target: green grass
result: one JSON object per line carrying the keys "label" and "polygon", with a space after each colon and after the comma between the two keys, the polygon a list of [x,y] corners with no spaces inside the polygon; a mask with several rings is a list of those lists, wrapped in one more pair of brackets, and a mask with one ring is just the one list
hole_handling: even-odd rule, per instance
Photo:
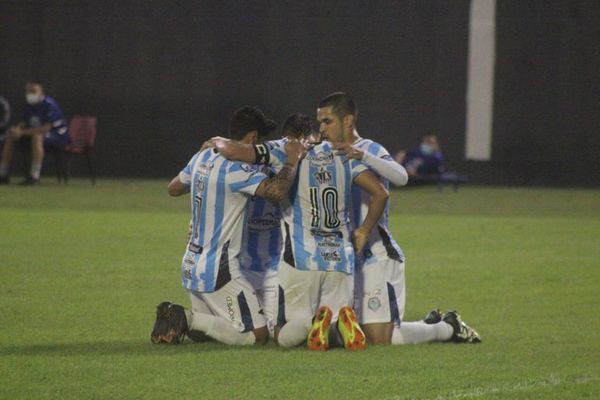
{"label": "green grass", "polygon": [[270,345],[259,348],[228,347],[214,343],[185,345],[177,347],[154,346],[148,341],[156,304],[165,298],[187,304],[187,299],[179,284],[179,264],[185,242],[188,200],[168,198],[163,181],[102,181],[94,188],[84,181],[74,181],[66,188],[47,181],[39,188],[0,187],[0,398],[152,398],[387,399],[596,399],[600,397],[600,323],[596,313],[600,300],[600,191],[535,189],[463,188],[457,193],[429,188],[393,191],[391,220],[394,234],[407,255],[407,319],[420,319],[431,307],[456,308],[483,336],[483,343],[477,346],[444,344],[368,348],[366,352],[353,354],[339,349],[317,355],[301,349],[282,350]]}

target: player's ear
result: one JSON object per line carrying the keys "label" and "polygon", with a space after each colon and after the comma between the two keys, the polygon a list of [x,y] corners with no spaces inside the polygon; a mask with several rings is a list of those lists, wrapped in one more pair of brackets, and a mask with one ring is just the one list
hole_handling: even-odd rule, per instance
{"label": "player's ear", "polygon": [[345,116],[344,116],[342,121],[344,125],[345,128],[350,129],[353,127],[355,119],[354,116],[355,115],[349,114]]}

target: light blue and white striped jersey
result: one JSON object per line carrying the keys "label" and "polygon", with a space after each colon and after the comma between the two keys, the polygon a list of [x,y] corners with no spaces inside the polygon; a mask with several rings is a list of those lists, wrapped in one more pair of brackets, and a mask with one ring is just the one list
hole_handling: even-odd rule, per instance
{"label": "light blue and white striped jersey", "polygon": [[182,261],[182,283],[184,288],[202,292],[213,292],[240,275],[238,257],[240,252],[245,214],[248,200],[255,192],[260,183],[267,177],[258,167],[239,162],[228,161],[210,148],[196,154],[179,174],[179,179],[182,183],[190,186],[192,219],[192,234]]}
{"label": "light blue and white striped jersey", "polygon": [[[346,161],[334,150],[329,142],[322,142],[309,150],[305,158],[300,162],[294,184],[290,190],[288,198],[281,204],[283,221],[284,249],[283,260],[299,270],[326,271],[336,271],[350,274],[354,273],[354,250],[352,245],[349,212],[352,183],[355,177],[368,169],[361,162],[354,160]],[[284,149],[286,139],[268,142],[270,163],[275,170],[279,171],[287,159]]]}
{"label": "light blue and white striped jersey", "polygon": [[[282,242],[281,229],[281,212],[279,206],[274,204],[263,198],[254,197],[248,202],[242,244],[242,250],[240,254],[240,269],[245,270],[264,272],[270,270],[277,270],[280,258]],[[266,166],[263,166],[263,171],[268,177],[272,174]]]}
{"label": "light blue and white striped jersey", "polygon": [[[393,238],[389,229],[389,202],[388,200],[383,214],[378,222],[377,226],[372,231],[362,256],[358,258],[357,266],[368,266],[387,259],[392,259],[400,261],[404,261],[404,255],[401,249]],[[367,214],[370,197],[371,196],[355,185],[352,189],[352,211],[351,220],[354,227],[359,226],[364,220]],[[374,156],[388,160],[392,160],[388,151],[380,144],[368,139],[361,138],[352,145]],[[387,190],[389,188],[389,182],[375,171],[370,169],[383,183]]]}

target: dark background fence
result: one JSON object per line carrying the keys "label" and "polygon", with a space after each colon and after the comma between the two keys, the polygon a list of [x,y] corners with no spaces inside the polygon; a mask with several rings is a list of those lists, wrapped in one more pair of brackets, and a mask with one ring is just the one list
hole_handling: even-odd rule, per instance
{"label": "dark background fence", "polygon": [[319,98],[340,89],[353,95],[360,107],[359,132],[384,144],[391,152],[416,145],[423,133],[438,132],[451,168],[470,175],[474,182],[495,184],[596,185],[600,182],[600,4],[596,1],[497,1],[497,51],[492,161],[486,162],[464,161],[469,1],[343,1],[202,2],[174,1],[85,2],[81,1],[0,1],[0,92],[9,98],[18,116],[23,104],[23,82],[33,77],[44,80],[47,93],[58,100],[66,115],[96,115],[100,121],[97,148],[99,174],[105,176],[166,177],[174,175],[207,137],[225,133],[232,110],[244,104],[257,105],[278,121],[294,111],[314,115]]}

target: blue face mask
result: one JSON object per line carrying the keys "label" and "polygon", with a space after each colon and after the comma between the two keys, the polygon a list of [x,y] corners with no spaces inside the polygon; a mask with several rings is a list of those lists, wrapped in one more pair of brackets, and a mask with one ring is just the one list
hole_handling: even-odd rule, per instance
{"label": "blue face mask", "polygon": [[433,149],[432,146],[426,143],[422,143],[420,146],[420,151],[425,155],[430,155],[433,153]]}

